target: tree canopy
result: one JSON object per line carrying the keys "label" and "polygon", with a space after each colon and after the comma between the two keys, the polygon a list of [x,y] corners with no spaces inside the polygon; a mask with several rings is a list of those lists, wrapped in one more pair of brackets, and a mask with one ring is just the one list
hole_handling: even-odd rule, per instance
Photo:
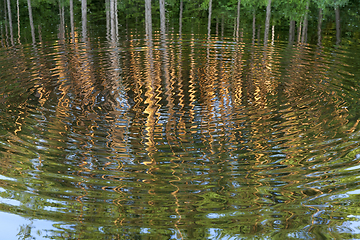
{"label": "tree canopy", "polygon": [[[323,19],[333,18],[334,12],[334,8],[344,8],[348,6],[359,9],[360,2],[356,0],[272,0],[271,13],[271,25],[285,24],[292,20],[301,22],[307,13],[309,13],[316,18],[318,9],[323,9]],[[41,25],[58,22],[59,14],[59,4],[68,8],[70,0],[32,0],[31,2],[34,14],[35,25]],[[129,22],[130,23],[136,22],[137,23],[145,21],[145,15],[144,0],[117,0],[119,23]],[[201,21],[208,18],[208,10],[209,0],[182,0],[183,5],[182,18],[184,22],[192,22]],[[255,13],[257,21],[264,22],[267,0],[241,0],[240,24],[252,22],[252,18]],[[237,16],[238,0],[212,0],[212,19],[221,19],[233,23]],[[101,16],[104,18],[106,7],[105,0],[88,0],[87,3],[89,18]],[[180,12],[180,4],[181,0],[165,0],[166,6],[166,14],[168,19],[178,19]],[[0,14],[1,16],[0,23],[6,22],[6,1],[0,1]],[[20,16],[27,16],[27,0],[19,0],[20,12]],[[80,22],[81,9],[81,5],[79,1],[74,1],[74,7],[75,17],[78,17]],[[159,14],[159,0],[152,0],[152,15]],[[11,0],[12,5],[11,9],[13,17],[17,15],[16,0]],[[12,17],[12,22],[16,23],[16,18]],[[154,22],[159,21],[157,17],[154,17]],[[51,18],[47,17],[51,14]]]}

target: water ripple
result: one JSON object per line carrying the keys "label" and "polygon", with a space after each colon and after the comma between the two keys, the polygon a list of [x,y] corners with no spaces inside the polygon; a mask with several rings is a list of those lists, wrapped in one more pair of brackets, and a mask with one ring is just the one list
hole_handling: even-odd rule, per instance
{"label": "water ripple", "polygon": [[[358,202],[359,134],[357,103],[357,66],[353,62],[356,55],[350,48],[321,48],[311,45],[292,46],[280,41],[265,48],[246,39],[238,42],[231,38],[209,38],[196,34],[182,35],[180,40],[176,34],[163,35],[156,33],[151,41],[131,32],[124,41],[90,39],[86,41],[51,41],[36,45],[1,49],[0,62],[2,66],[0,94],[0,155],[2,159],[0,175],[0,205],[2,211],[20,214],[29,218],[43,218],[60,223],[55,227],[60,231],[69,231],[78,227],[102,229],[109,234],[115,233],[117,227],[125,231],[145,232],[154,230],[169,231],[211,231],[218,237],[239,237],[238,226],[254,238],[260,232],[274,232],[278,229],[289,229],[287,236],[307,238],[311,227],[330,225],[333,229],[358,220],[348,217]],[[228,235],[224,235],[223,229],[230,229]],[[329,214],[339,215],[339,219],[329,216]]]}

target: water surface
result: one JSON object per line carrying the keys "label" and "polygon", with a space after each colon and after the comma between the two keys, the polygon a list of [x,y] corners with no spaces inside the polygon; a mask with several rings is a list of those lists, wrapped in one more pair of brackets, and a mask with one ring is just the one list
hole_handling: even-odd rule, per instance
{"label": "water surface", "polygon": [[[210,37],[194,27],[180,33],[169,27],[166,33],[155,28],[151,37],[146,35],[142,26],[119,29],[116,37],[98,27],[88,31],[84,37],[78,28],[74,37],[67,31],[50,35],[31,43],[9,45],[4,39],[0,54],[0,158],[0,228],[8,240],[29,237],[37,239],[334,239],[360,238],[359,179],[360,159],[359,94],[359,49],[354,43],[330,46],[290,43],[281,37],[288,33],[276,32],[265,47],[260,39],[253,38],[252,32],[242,31],[239,38],[234,38],[230,32],[214,31]],[[331,36],[322,41],[331,41]]]}

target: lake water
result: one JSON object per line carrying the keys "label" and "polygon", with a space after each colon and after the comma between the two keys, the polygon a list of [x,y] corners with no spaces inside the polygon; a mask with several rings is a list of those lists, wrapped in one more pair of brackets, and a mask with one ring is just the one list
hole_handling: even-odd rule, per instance
{"label": "lake water", "polygon": [[289,43],[287,30],[274,29],[266,47],[263,43],[263,36],[253,35],[252,29],[242,29],[238,37],[234,37],[230,28],[213,28],[210,37],[201,25],[187,26],[180,34],[177,27],[167,26],[166,32],[154,27],[151,37],[147,36],[143,25],[118,28],[118,36],[106,30],[106,26],[95,27],[89,24],[86,29],[76,28],[72,37],[69,26],[65,31],[54,27],[53,33],[36,30],[36,43],[18,42],[11,46],[9,39],[2,38],[0,52],[0,212],[0,228],[3,239],[345,239],[360,238],[360,152],[359,43],[344,39],[340,45],[336,45],[334,28],[325,33],[320,45],[315,34],[306,44]]}

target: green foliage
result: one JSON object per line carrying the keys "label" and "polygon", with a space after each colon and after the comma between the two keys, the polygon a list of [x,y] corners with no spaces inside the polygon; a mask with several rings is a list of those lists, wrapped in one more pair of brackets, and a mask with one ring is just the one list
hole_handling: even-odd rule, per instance
{"label": "green foliage", "polygon": [[277,9],[282,9],[281,13],[286,19],[299,21],[302,20],[306,13],[307,13],[306,8],[307,4],[309,4],[311,0],[292,0],[288,1],[284,0],[278,0],[280,1],[275,1],[274,7]]}
{"label": "green foliage", "polygon": [[323,8],[323,9],[327,7],[342,7],[348,4],[349,2],[349,0],[314,0],[315,4],[316,3],[319,8]]}
{"label": "green foliage", "polygon": [[268,1],[262,0],[242,0],[241,3],[244,8],[245,6],[245,9],[254,10],[261,8],[265,6],[266,6],[267,2]]}
{"label": "green foliage", "polygon": [[123,16],[127,19],[137,19],[141,17],[144,17],[144,8],[145,10],[144,0],[123,0],[118,2],[118,9],[121,14],[122,12],[121,16]]}
{"label": "green foliage", "polygon": [[[359,9],[360,2],[355,0],[273,0],[271,8],[271,24],[279,25],[294,20],[298,22],[303,20],[306,14],[311,14],[309,19],[317,19],[318,8],[323,8],[323,20],[334,19],[334,8],[339,7],[344,8],[349,5],[354,9]],[[43,29],[47,29],[46,25],[55,25],[59,23],[59,0],[31,0],[34,18],[34,23],[36,26],[41,25]],[[140,23],[145,21],[145,5],[144,0],[117,0],[118,8],[119,23]],[[267,0],[241,0],[240,19],[241,24],[251,23],[254,12],[257,23],[264,22]],[[183,0],[183,13],[182,18],[184,22],[200,22],[208,17],[209,0]],[[237,16],[238,0],[212,0],[212,19],[222,19],[229,24],[233,24]],[[96,19],[102,21],[105,17],[106,6],[105,5],[105,0],[88,0],[87,2],[89,19]],[[180,0],[165,0],[166,6],[167,19],[178,19],[180,12]],[[152,0],[152,7],[153,23],[159,21],[159,0]],[[27,0],[19,0],[20,15],[28,21],[28,17]],[[73,1],[74,7],[75,21],[81,22],[81,1]],[[5,16],[6,6],[4,6],[4,1],[0,1],[0,16],[1,14],[0,24],[4,25],[6,22]],[[65,7],[65,18],[69,19],[69,0],[61,0],[60,5]],[[15,1],[12,1],[12,16],[16,16],[17,12]],[[22,22],[21,26],[28,26],[28,22]],[[305,10],[308,3],[310,7],[309,11]],[[11,21],[16,22],[16,17],[13,17]],[[23,31],[29,31],[29,28]],[[356,13],[353,17],[357,17]]]}

